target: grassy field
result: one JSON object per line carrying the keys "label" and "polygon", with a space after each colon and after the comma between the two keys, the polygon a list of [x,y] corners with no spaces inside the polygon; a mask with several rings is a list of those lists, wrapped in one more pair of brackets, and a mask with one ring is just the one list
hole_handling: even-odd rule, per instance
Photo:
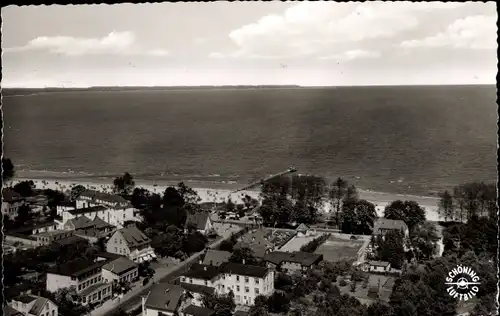
{"label": "grassy field", "polygon": [[324,260],[334,262],[344,260],[357,260],[358,256],[358,252],[362,246],[364,242],[363,240],[352,240],[341,238],[335,236],[331,236],[328,240],[323,243],[314,253],[323,254]]}
{"label": "grassy field", "polygon": [[286,252],[300,251],[300,248],[304,245],[315,239],[324,234],[322,233],[318,233],[318,234],[311,236],[296,236],[293,238],[287,243],[282,247],[278,250]]}
{"label": "grassy field", "polygon": [[351,292],[351,287],[349,283],[345,286],[339,286],[339,289],[342,294],[347,294],[352,296],[359,300],[360,302],[369,305],[377,300],[368,296],[368,290],[372,287],[377,287],[380,283],[379,295],[379,299],[387,302],[389,301],[396,278],[391,276],[389,276],[370,274],[369,279],[368,286],[363,289],[362,282],[358,282],[356,288],[355,292]]}

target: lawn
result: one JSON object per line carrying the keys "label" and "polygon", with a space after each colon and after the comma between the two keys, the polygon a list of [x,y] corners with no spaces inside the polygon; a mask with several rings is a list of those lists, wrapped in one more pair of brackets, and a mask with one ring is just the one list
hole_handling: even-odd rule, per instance
{"label": "lawn", "polygon": [[314,252],[319,254],[323,254],[324,260],[334,262],[344,260],[352,260],[356,261],[358,258],[358,252],[362,246],[364,242],[363,240],[351,240],[332,236],[327,240]]}
{"label": "lawn", "polygon": [[387,302],[389,301],[396,278],[391,276],[389,276],[370,274],[369,279],[368,286],[364,289],[362,285],[363,282],[358,282],[356,288],[355,292],[351,292],[351,287],[349,283],[345,286],[339,286],[340,292],[343,294],[347,294],[356,298],[362,303],[367,304],[371,304],[376,300],[373,298],[368,296],[368,290],[372,287],[378,287],[380,283],[379,295],[379,299]]}
{"label": "lawn", "polygon": [[317,238],[323,234],[324,233],[318,233],[318,234],[310,236],[296,236],[293,238],[287,243],[282,247],[278,250],[281,251],[288,252],[299,251],[302,246]]}

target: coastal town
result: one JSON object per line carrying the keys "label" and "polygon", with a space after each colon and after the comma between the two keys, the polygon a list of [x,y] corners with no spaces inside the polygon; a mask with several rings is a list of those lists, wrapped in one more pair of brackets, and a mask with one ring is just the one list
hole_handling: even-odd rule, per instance
{"label": "coastal town", "polygon": [[[296,169],[269,177],[257,184],[258,189],[235,191],[231,194],[215,193],[201,199],[196,190],[181,182],[154,193],[136,185],[132,174],[126,173],[115,178],[109,186],[101,187],[76,183],[68,187],[53,182],[16,179],[14,162],[2,157],[2,195],[5,315],[69,316],[74,315],[126,315],[235,316],[280,315],[354,315],[365,316],[388,315],[493,315],[496,286],[497,213],[495,184],[467,183],[442,193],[439,200],[440,221],[428,221],[424,207],[411,200],[397,200],[385,205],[382,216],[378,216],[375,204],[360,198],[356,188],[340,177],[329,184],[323,177],[299,174]],[[468,265],[479,274],[481,281],[479,292],[461,304],[448,295],[445,277],[458,264]],[[438,299],[442,304],[432,305]]]}

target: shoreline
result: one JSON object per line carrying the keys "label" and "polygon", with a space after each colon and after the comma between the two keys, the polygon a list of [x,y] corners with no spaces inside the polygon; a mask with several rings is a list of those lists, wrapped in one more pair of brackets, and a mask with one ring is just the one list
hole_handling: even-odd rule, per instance
{"label": "shoreline", "polygon": [[[260,191],[258,188],[233,192],[245,185],[234,183],[213,183],[206,181],[185,181],[185,184],[195,190],[201,199],[201,203],[206,202],[223,202],[230,198],[235,203],[242,203],[242,199],[246,194],[260,201]],[[380,192],[358,189],[359,197],[375,204],[378,217],[383,216],[385,206],[391,202],[397,200],[411,200],[416,202],[425,209],[427,221],[438,221],[443,219],[438,212],[438,207],[439,197],[422,196],[384,192]],[[112,188],[112,181],[108,178],[63,177],[59,178],[34,178],[21,177],[11,180],[11,186],[20,181],[33,180],[37,189],[54,189],[64,191],[68,191],[74,186],[80,184],[87,188],[107,192],[111,192]],[[159,181],[135,180],[135,188],[143,188],[154,193],[161,194],[169,186],[175,186],[182,180],[167,180]],[[329,212],[330,208],[329,204],[325,203],[323,208],[325,212]]]}

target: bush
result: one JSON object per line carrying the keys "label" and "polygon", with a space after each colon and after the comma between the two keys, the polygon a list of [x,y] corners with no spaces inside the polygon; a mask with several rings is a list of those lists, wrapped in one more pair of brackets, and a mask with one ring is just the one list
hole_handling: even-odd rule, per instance
{"label": "bush", "polygon": [[314,251],[330,237],[330,234],[325,234],[323,235],[318,237],[312,240],[308,243],[304,245],[299,250],[303,252],[314,253]]}
{"label": "bush", "polygon": [[338,284],[340,285],[338,286],[342,286],[342,287],[347,285],[347,283],[343,278],[341,279],[340,280]]}

